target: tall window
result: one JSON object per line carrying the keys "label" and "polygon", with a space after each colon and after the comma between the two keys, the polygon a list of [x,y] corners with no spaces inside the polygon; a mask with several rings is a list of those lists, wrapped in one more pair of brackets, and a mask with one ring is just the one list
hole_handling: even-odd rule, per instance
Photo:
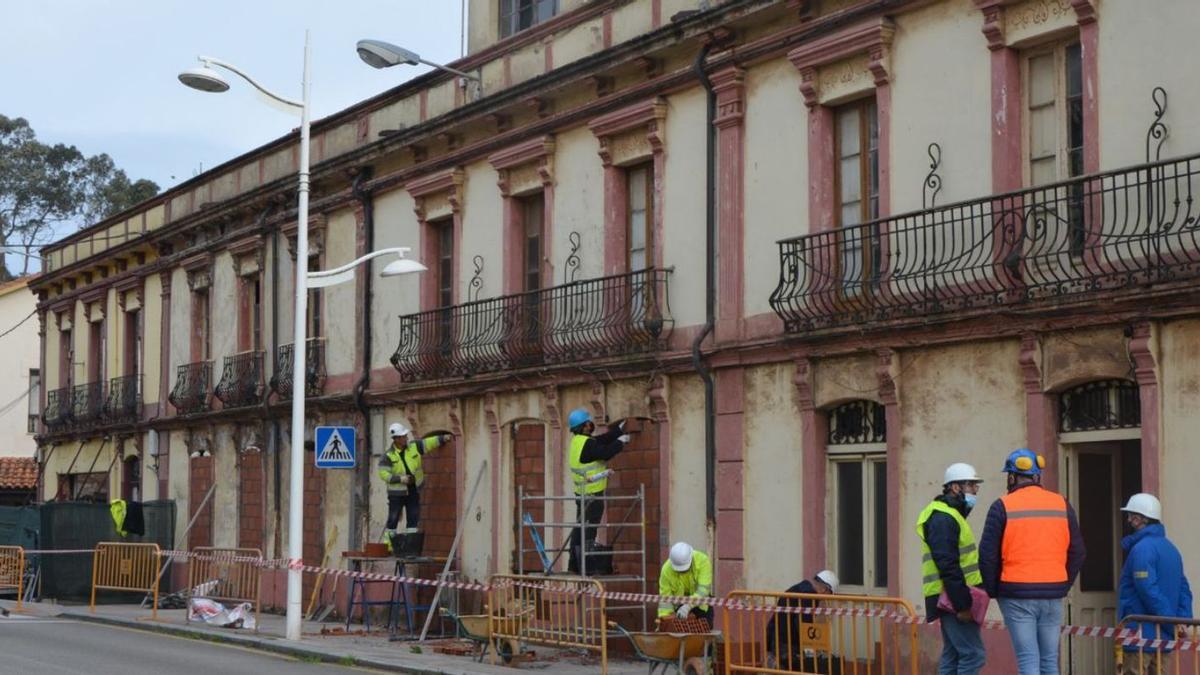
{"label": "tall window", "polygon": [[126,502],[137,501],[141,501],[141,464],[140,457],[134,455],[123,460],[122,465],[122,497]]}
{"label": "tall window", "polygon": [[40,400],[41,380],[40,369],[30,369],[29,374],[28,397],[28,425],[27,429],[28,433],[36,433],[37,429],[37,425],[41,412]]}
{"label": "tall window", "polygon": [[875,280],[881,262],[877,228],[853,227],[879,217],[879,169],[878,150],[879,138],[876,102],[872,99],[866,99],[840,107],[835,114],[836,137],[834,146],[839,166],[835,177],[837,198],[836,223],[840,231],[840,277],[843,292],[847,295],[858,295],[863,289],[865,284]]}
{"label": "tall window", "polygon": [[[309,289],[309,295],[307,308],[308,316],[308,324],[307,333],[310,338],[322,337],[322,290],[318,288]],[[310,256],[308,262],[308,271],[312,272],[320,270],[319,259],[317,256]]]}
{"label": "tall window", "polygon": [[191,357],[194,362],[205,361],[210,358],[210,300],[207,289],[192,292],[192,298]]}
{"label": "tall window", "polygon": [[549,19],[557,13],[558,0],[500,0],[500,37],[505,38],[524,30]]}
{"label": "tall window", "polygon": [[626,182],[628,211],[627,216],[628,270],[632,272],[653,266],[655,258],[653,247],[653,225],[655,217],[655,209],[653,183],[653,163],[648,163],[631,167],[626,170]]}
{"label": "tall window", "polygon": [[93,383],[102,381],[105,376],[106,340],[105,321],[103,320],[89,322],[89,357],[87,366],[88,374],[88,381]]}
{"label": "tall window", "polygon": [[431,224],[436,233],[436,271],[437,307],[451,307],[454,303],[453,293],[454,289],[454,277],[455,261],[453,219],[445,219]]}
{"label": "tall window", "polygon": [[542,236],[544,225],[544,211],[545,205],[543,193],[538,193],[521,199],[522,218],[524,234],[523,241],[523,291],[539,290],[542,286],[541,271],[543,252],[543,243]]}
{"label": "tall window", "polygon": [[125,312],[125,334],[123,364],[124,375],[139,375],[142,371],[142,331],[141,310]]}
{"label": "tall window", "polygon": [[60,330],[59,337],[59,386],[62,388],[70,388],[74,382],[74,351],[73,332],[69,329]]}
{"label": "tall window", "polygon": [[[1084,140],[1081,47],[1076,43],[1056,46],[1031,52],[1025,62],[1026,100],[1028,123],[1027,159],[1030,184],[1035,187],[1049,184],[1084,175],[1083,152]],[[1053,193],[1043,196],[1044,200],[1058,203],[1060,215],[1066,219],[1072,252],[1079,255],[1087,238],[1083,218],[1083,202],[1082,185],[1071,184],[1062,194]]]}
{"label": "tall window", "polygon": [[888,581],[886,425],[883,405],[870,401],[853,401],[829,411],[829,435],[827,442],[829,469],[831,534],[829,556],[842,584],[855,592],[867,593],[886,588]]}

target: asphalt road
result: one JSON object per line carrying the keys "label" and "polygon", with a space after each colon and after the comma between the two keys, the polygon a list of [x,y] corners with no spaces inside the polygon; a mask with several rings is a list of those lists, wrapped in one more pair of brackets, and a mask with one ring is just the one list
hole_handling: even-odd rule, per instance
{"label": "asphalt road", "polygon": [[359,668],[298,661],[291,658],[233,646],[129,629],[55,618],[24,618],[15,616],[7,618],[0,617],[0,675],[164,675],[178,673],[270,675],[281,674],[342,675],[378,672]]}

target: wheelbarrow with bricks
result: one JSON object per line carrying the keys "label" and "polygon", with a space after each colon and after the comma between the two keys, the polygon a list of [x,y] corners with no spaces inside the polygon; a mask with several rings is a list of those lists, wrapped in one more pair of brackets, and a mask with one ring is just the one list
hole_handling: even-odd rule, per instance
{"label": "wheelbarrow with bricks", "polygon": [[490,635],[489,614],[465,615],[460,615],[446,608],[439,608],[440,614],[454,622],[457,628],[457,633],[475,644],[478,648],[478,652],[475,656],[476,662],[482,662],[487,653],[489,648],[494,648],[504,663],[510,664],[514,656],[520,654],[522,650],[518,643],[509,639],[501,640],[497,646]]}
{"label": "wheelbarrow with bricks", "polygon": [[664,675],[671,669],[678,675],[708,675],[711,671],[712,647],[720,636],[720,632],[694,633],[644,632],[631,632],[615,622],[610,621],[608,625],[617,630],[630,640],[639,659],[647,663],[649,675],[654,675],[660,667]]}

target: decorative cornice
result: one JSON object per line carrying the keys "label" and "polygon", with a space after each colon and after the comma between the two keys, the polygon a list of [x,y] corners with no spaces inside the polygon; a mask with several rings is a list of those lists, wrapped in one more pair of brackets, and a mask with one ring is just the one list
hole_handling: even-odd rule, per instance
{"label": "decorative cornice", "polygon": [[1134,325],[1129,344],[1129,352],[1134,364],[1134,375],[1139,386],[1157,386],[1156,363],[1152,348],[1153,333],[1150,322],[1143,321]]}
{"label": "decorative cornice", "polygon": [[984,19],[981,31],[987,40],[989,50],[993,51],[1002,49],[1006,46],[1005,39],[1004,7],[1007,0],[975,0],[976,6],[982,11]]}
{"label": "decorative cornice", "polygon": [[590,122],[588,126],[600,142],[600,156],[605,166],[611,166],[612,162],[610,139],[617,135],[636,131],[640,129],[644,130],[653,153],[662,153],[665,146],[665,119],[667,112],[667,105],[664,98],[657,96],[639,103],[601,116]]}
{"label": "decorative cornice", "polygon": [[788,58],[800,72],[802,77],[801,90],[807,106],[811,108],[819,104],[819,95],[816,72],[818,68],[860,54],[868,54],[868,67],[876,86],[881,86],[891,81],[887,66],[887,60],[895,31],[894,21],[886,17],[871,20],[803,45],[788,52]]}
{"label": "decorative cornice", "polygon": [[461,399],[455,397],[448,400],[448,415],[451,426],[451,432],[458,438],[462,438],[462,422]]}
{"label": "decorative cornice", "polygon": [[897,370],[896,365],[897,353],[889,348],[883,348],[876,351],[878,361],[876,370],[879,381],[879,392],[880,400],[885,406],[896,405],[898,402],[896,376]]}
{"label": "decorative cornice", "polygon": [[122,311],[126,310],[127,298],[127,294],[131,291],[135,293],[136,301],[139,308],[144,306],[144,278],[140,276],[131,276],[113,284],[118,304]]}
{"label": "decorative cornice", "polygon": [[484,397],[484,404],[483,408],[485,421],[488,426],[490,433],[496,435],[500,434],[500,426],[498,421],[497,408],[497,401],[495,393],[489,391]]}
{"label": "decorative cornice", "polygon": [[669,423],[669,410],[667,390],[668,384],[668,379],[660,374],[652,379],[647,389],[647,395],[651,415],[655,422],[660,424]]}
{"label": "decorative cornice", "polygon": [[1095,4],[1095,0],[1070,0],[1077,16],[1077,22],[1080,26],[1098,21],[1097,20],[1097,10]]}
{"label": "decorative cornice", "polygon": [[419,405],[413,401],[408,401],[405,406],[405,416],[409,422],[409,426],[414,438],[420,438],[420,430],[421,428]]}
{"label": "decorative cornice", "polygon": [[554,180],[554,167],[553,160],[556,146],[556,142],[553,135],[544,135],[495,153],[487,158],[499,175],[498,182],[502,195],[508,196],[510,191],[510,171],[529,164],[535,164],[543,186],[550,186]]}
{"label": "decorative cornice", "polygon": [[550,427],[556,431],[561,431],[561,416],[558,389],[557,385],[547,385],[542,388],[543,408]]}
{"label": "decorative cornice", "polygon": [[715,73],[710,77],[716,97],[717,114],[713,124],[719,128],[725,128],[742,124],[744,117],[745,91],[745,70],[738,66],[732,66]]}
{"label": "decorative cornice", "polygon": [[796,388],[800,411],[811,412],[816,409],[813,381],[813,369],[814,363],[812,359],[806,356],[795,359],[795,369],[793,377],[793,384]]}
{"label": "decorative cornice", "polygon": [[1040,341],[1038,335],[1032,332],[1028,332],[1021,335],[1021,347],[1018,362],[1021,369],[1024,387],[1027,394],[1034,394],[1043,392],[1042,378]]}
{"label": "decorative cornice", "polygon": [[[327,228],[328,219],[325,213],[310,214],[308,221],[308,258],[319,257],[324,247],[324,234]],[[296,256],[298,225],[298,220],[292,220],[280,227],[280,231],[287,239],[287,246],[290,257],[295,260]]]}
{"label": "decorative cornice", "polygon": [[603,383],[598,380],[593,380],[591,390],[591,397],[589,401],[596,419],[603,420],[607,420],[607,413],[604,401],[605,397],[604,387]]}
{"label": "decorative cornice", "polygon": [[435,195],[446,193],[453,213],[457,214],[461,211],[464,193],[465,172],[460,166],[449,170],[415,179],[406,183],[404,187],[414,199],[414,209],[419,222],[425,223],[426,218],[425,199]]}

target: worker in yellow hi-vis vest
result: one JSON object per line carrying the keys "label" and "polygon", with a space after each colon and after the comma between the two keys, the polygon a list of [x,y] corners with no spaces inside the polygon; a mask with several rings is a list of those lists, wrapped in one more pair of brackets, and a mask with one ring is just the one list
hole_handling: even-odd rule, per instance
{"label": "worker in yellow hi-vis vest", "polygon": [[595,426],[591,414],[586,410],[581,408],[572,411],[568,417],[568,427],[572,434],[568,450],[568,463],[577,500],[578,523],[588,526],[575,528],[571,533],[568,571],[580,572],[580,541],[584,542],[585,550],[589,552],[594,550],[598,527],[604,512],[604,497],[608,478],[611,473],[606,463],[617,455],[630,440],[630,436],[624,433],[625,419],[610,425],[606,433],[593,437]]}
{"label": "worker in yellow hi-vis vest", "polygon": [[[378,475],[387,484],[388,506],[388,517],[386,525],[385,541],[395,553],[393,542],[401,511],[405,512],[406,522],[405,534],[407,539],[418,541],[420,510],[420,489],[425,479],[423,464],[424,455],[449,442],[453,438],[449,435],[434,436],[411,441],[409,428],[400,423],[392,423],[389,428],[392,445],[382,458]],[[406,553],[417,554],[419,550]]]}
{"label": "worker in yellow hi-vis vest", "polygon": [[661,567],[659,579],[659,595],[665,597],[690,598],[681,604],[665,601],[660,601],[657,614],[659,620],[673,615],[679,619],[694,617],[707,620],[711,626],[713,615],[712,607],[702,601],[712,596],[713,572],[711,560],[707,554],[694,550],[692,546],[685,542],[677,542],[671,547],[668,560]]}

